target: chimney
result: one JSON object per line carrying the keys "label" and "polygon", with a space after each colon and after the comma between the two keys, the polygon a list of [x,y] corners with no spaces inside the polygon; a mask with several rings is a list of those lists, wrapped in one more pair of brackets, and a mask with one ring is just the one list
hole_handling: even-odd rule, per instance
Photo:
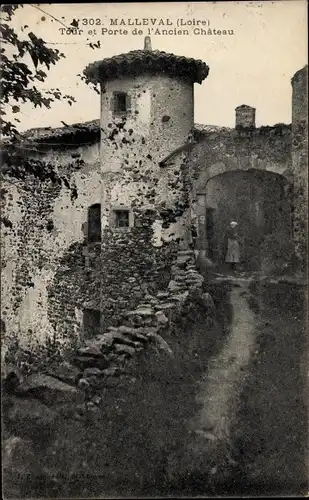
{"label": "chimney", "polygon": [[151,40],[152,39],[148,36],[146,36],[144,40],[144,50],[147,51],[152,51]]}
{"label": "chimney", "polygon": [[236,114],[236,126],[235,124],[236,129],[248,128],[253,129],[255,128],[255,121],[256,109],[250,106],[246,105],[240,105],[242,106],[238,106],[235,110]]}

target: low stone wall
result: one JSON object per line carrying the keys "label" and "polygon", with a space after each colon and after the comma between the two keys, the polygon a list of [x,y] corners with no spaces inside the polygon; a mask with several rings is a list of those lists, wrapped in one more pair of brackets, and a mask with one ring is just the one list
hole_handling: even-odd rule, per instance
{"label": "low stone wall", "polygon": [[192,294],[198,290],[205,300],[205,307],[209,309],[209,313],[213,312],[214,306],[210,295],[202,292],[202,286],[204,279],[196,269],[194,250],[179,250],[176,260],[171,269],[171,278],[166,291],[159,291],[154,295],[146,294],[135,310],[124,312],[121,326],[109,327],[108,331],[86,342],[84,347],[78,350],[74,363],[84,372],[78,383],[79,387],[85,390],[88,394],[100,391],[103,387],[114,384],[114,378],[131,373],[138,354],[149,346],[158,351],[162,351],[172,357],[173,353],[165,339],[166,334],[172,321],[181,315],[181,310]]}

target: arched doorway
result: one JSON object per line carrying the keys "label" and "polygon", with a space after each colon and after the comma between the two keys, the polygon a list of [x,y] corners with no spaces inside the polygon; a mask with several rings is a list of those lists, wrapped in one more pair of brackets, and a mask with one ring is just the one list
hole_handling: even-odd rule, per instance
{"label": "arched doorway", "polygon": [[263,259],[276,259],[277,247],[286,245],[291,239],[290,205],[287,195],[288,182],[283,176],[272,172],[256,170],[248,171],[232,171],[222,173],[208,180],[205,190],[205,233],[207,240],[207,253],[209,258],[218,265],[224,262],[224,233],[231,220],[236,220],[239,225],[239,231],[242,242],[242,267],[246,270],[257,270],[261,268]]}

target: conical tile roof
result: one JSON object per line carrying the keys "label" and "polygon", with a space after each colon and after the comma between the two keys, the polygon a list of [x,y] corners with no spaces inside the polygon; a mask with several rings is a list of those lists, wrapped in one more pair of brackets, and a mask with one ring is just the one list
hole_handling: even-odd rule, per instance
{"label": "conical tile roof", "polygon": [[204,79],[208,76],[209,68],[205,62],[157,50],[152,51],[149,39],[149,37],[146,37],[144,50],[135,50],[108,58],[89,64],[83,72],[89,80],[94,83],[106,81],[124,76],[129,76],[134,77],[143,74],[165,74],[169,76],[188,79],[189,81],[201,84]]}

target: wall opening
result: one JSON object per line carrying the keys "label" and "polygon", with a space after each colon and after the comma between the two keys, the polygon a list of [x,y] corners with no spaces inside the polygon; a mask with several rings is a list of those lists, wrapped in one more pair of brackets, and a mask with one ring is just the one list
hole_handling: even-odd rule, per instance
{"label": "wall opening", "polygon": [[97,242],[101,241],[101,205],[99,204],[94,204],[88,208],[88,241],[91,242]]}
{"label": "wall opening", "polygon": [[115,227],[118,228],[128,228],[129,226],[129,210],[115,210]]}
{"label": "wall opening", "polygon": [[237,220],[239,231],[239,240],[241,244],[241,265],[244,270],[260,270],[265,260],[274,261],[287,258],[291,244],[291,209],[289,200],[286,194],[286,186],[287,180],[281,175],[265,171],[253,170],[251,171],[233,171],[220,174],[210,179],[206,185],[205,200],[205,233],[207,241],[208,257],[218,265],[224,264],[226,251],[224,238],[225,232],[231,220]]}
{"label": "wall opening", "polygon": [[131,99],[129,95],[125,92],[119,91],[115,91],[113,95],[111,102],[112,109],[113,113],[118,114],[126,114],[130,111],[131,103]]}
{"label": "wall opening", "polygon": [[0,333],[4,334],[5,332],[6,334],[6,326],[5,322],[1,317],[0,329]]}
{"label": "wall opening", "polygon": [[87,340],[88,339],[92,338],[101,333],[102,327],[102,316],[101,311],[93,309],[84,309],[83,312],[83,326],[84,336]]}
{"label": "wall opening", "polygon": [[210,259],[213,260],[215,257],[215,244],[214,246],[215,240],[215,209],[214,209],[210,207],[207,209],[206,216],[206,232],[208,239],[208,254]]}
{"label": "wall opening", "polygon": [[127,99],[127,95],[126,93],[118,92],[120,93],[116,93],[114,97],[115,99],[115,111],[120,111],[118,112],[126,111],[127,107],[127,103],[126,105]]}

